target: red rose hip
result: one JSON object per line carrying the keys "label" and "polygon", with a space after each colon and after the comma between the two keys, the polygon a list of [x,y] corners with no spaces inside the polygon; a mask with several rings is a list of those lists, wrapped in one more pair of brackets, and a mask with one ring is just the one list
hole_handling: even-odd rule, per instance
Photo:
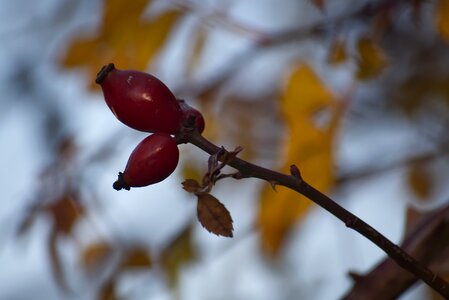
{"label": "red rose hip", "polygon": [[177,100],[167,86],[154,76],[143,72],[132,70],[119,70],[115,68],[114,64],[110,63],[102,68],[98,74],[96,79],[96,83],[100,84],[107,104],[118,120],[130,127],[140,131],[151,132],[162,132],[171,134],[175,134],[179,131],[183,117],[183,113]]}
{"label": "red rose hip", "polygon": [[128,190],[132,187],[141,187],[150,185],[161,181],[168,177],[175,169],[177,165],[179,157],[179,152],[176,141],[170,135],[162,133],[154,133],[141,141],[133,151],[130,156],[125,169],[123,173],[119,172],[118,180],[113,185],[114,189],[119,190],[124,189]]}
{"label": "red rose hip", "polygon": [[197,129],[200,134],[204,131],[205,127],[205,122],[203,117],[201,113],[197,110],[186,103],[185,100],[179,99],[178,100],[179,104],[181,108],[183,115],[183,119],[186,120],[190,117],[193,116],[195,117],[195,124]]}

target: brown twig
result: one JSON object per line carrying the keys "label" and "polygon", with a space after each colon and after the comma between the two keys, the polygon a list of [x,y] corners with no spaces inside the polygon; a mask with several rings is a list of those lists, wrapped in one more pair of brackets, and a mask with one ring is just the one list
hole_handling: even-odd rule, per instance
{"label": "brown twig", "polygon": [[[281,173],[255,165],[239,158],[235,157],[228,161],[228,165],[238,170],[241,178],[258,178],[269,182],[273,182],[291,189],[303,195],[329,212],[338,218],[348,227],[356,231],[374,243],[386,253],[400,266],[425,282],[437,292],[449,300],[449,284],[443,279],[421,264],[401,248],[392,242],[372,227],[319,191],[302,179],[299,174],[293,167],[294,175],[289,175]],[[193,144],[211,155],[218,153],[222,148],[215,145],[199,134],[196,130],[187,127],[176,137],[180,141]]]}
{"label": "brown twig", "polygon": [[[404,241],[401,245],[403,249],[410,253],[423,264],[432,266],[434,270],[441,271],[440,265],[438,261],[447,254],[447,250],[449,246],[449,206],[446,207],[428,215],[407,235]],[[395,299],[415,283],[418,279],[410,273],[401,268],[390,258],[386,258],[366,274],[351,276],[354,280],[354,284],[352,287],[342,299],[346,300],[359,299]]]}

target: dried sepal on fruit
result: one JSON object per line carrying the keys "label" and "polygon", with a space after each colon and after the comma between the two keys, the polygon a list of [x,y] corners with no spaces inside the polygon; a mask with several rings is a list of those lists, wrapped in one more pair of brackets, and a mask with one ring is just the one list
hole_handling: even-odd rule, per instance
{"label": "dried sepal on fruit", "polygon": [[204,118],[200,112],[196,109],[187,104],[185,100],[181,99],[178,99],[178,102],[181,108],[183,115],[183,120],[185,121],[190,118],[195,118],[195,126],[196,128],[200,134],[204,131],[205,127],[205,123]]}

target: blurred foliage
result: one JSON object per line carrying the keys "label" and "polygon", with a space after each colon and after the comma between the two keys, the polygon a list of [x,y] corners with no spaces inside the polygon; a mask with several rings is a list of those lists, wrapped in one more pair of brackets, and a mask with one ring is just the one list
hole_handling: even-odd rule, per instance
{"label": "blurred foliage", "polygon": [[189,263],[191,263],[195,261],[197,257],[196,249],[193,243],[192,238],[192,230],[193,224],[187,224],[185,228],[177,235],[173,238],[169,244],[165,246],[161,253],[160,260],[165,272],[168,282],[170,286],[174,287],[178,284],[179,273],[182,267]]}
{"label": "blurred foliage", "polygon": [[[429,158],[447,153],[449,116],[449,0],[431,1],[431,31],[426,26],[425,12],[429,13],[429,5],[423,1],[378,1],[379,5],[363,6],[359,11],[340,18],[326,18],[326,0],[311,0],[310,4],[323,14],[322,25],[301,28],[301,35],[277,33],[294,41],[318,40],[319,45],[326,50],[327,56],[320,63],[306,61],[299,54],[278,77],[271,90],[254,95],[237,91],[225,93],[229,80],[246,63],[245,59],[236,59],[217,72],[219,76],[205,78],[206,84],[190,85],[191,81],[200,66],[210,38],[210,28],[208,22],[199,22],[191,39],[185,63],[186,88],[183,92],[197,102],[206,120],[205,137],[244,147],[244,151],[238,155],[244,159],[267,161],[287,174],[291,164],[298,166],[304,179],[323,192],[338,188],[336,184],[339,174],[336,149],[344,123],[352,116],[369,116],[373,113],[405,117],[418,131],[430,128],[429,142],[435,150]],[[75,37],[67,47],[67,51],[60,64],[67,68],[81,67],[86,69],[93,88],[95,75],[103,64],[113,62],[121,69],[148,70],[185,18],[195,15],[195,7],[172,5],[161,11],[153,11],[153,1],[145,0],[128,1],[118,0],[105,0],[99,27],[88,35]],[[195,260],[198,255],[193,236],[193,225],[188,223],[161,249],[152,252],[147,245],[128,245],[99,239],[82,248],[79,254],[81,264],[89,273],[104,268],[105,264],[114,264],[112,271],[99,289],[99,299],[118,299],[117,291],[121,274],[138,269],[151,272],[158,268],[162,268],[170,287],[176,287],[181,269]],[[76,226],[88,216],[82,189],[74,184],[69,165],[78,165],[76,148],[69,142],[56,156],[55,162],[41,176],[42,192],[38,193],[39,200],[29,211],[20,228],[20,233],[26,232],[33,220],[42,214],[52,220],[48,243],[49,254],[55,279],[63,289],[70,290],[69,284],[64,281],[64,264],[60,257],[58,242],[61,238],[71,239]],[[255,223],[260,231],[261,249],[271,257],[278,257],[296,225],[309,211],[311,202],[291,191],[273,184],[274,188],[268,184],[261,187]],[[407,185],[417,198],[428,200],[435,194],[437,177],[428,166],[430,159],[419,163],[419,152],[415,158],[403,160],[406,174]],[[232,235],[232,219],[224,206],[209,194],[204,194],[199,201],[199,220],[209,231],[226,236]],[[325,80],[327,70],[334,71],[339,68],[349,71],[352,81],[348,89],[338,91]],[[276,33],[258,31],[253,35],[262,35],[254,44],[254,56],[258,55],[258,49],[275,47],[286,39],[276,39]],[[199,180],[202,176],[199,165],[192,158],[183,167],[183,176]],[[369,98],[355,104],[359,85],[382,91]],[[211,18],[220,19],[215,26],[232,27],[233,18],[226,19],[227,14],[213,14]],[[218,207],[226,227],[217,229],[216,218],[206,204]],[[376,162],[369,162],[367,173],[377,173]],[[55,185],[48,189],[46,181],[50,181]],[[239,30],[243,32],[241,24],[234,24]],[[426,33],[415,34],[420,28]]]}
{"label": "blurred foliage", "polygon": [[382,72],[385,67],[386,63],[385,55],[382,50],[372,39],[363,37],[357,41],[357,49],[359,56],[357,74],[356,73],[357,78],[361,80],[373,78],[378,76]]}
{"label": "blurred foliage", "polygon": [[90,81],[93,87],[95,77],[101,66],[113,62],[122,69],[133,69],[142,70],[146,68],[163,45],[169,33],[180,16],[180,11],[166,11],[158,15],[149,17],[144,15],[145,9],[150,5],[152,1],[144,0],[138,0],[130,2],[119,0],[109,0],[105,2],[104,12],[99,30],[93,37],[82,37],[75,40],[70,47],[63,61],[63,65],[67,67],[71,67],[83,65],[89,69]]}
{"label": "blurred foliage", "polygon": [[[282,155],[284,162],[283,171],[288,173],[291,163],[299,166],[303,177],[314,186],[323,191],[327,191],[332,185],[333,175],[333,143],[341,111],[336,109],[337,105],[333,96],[309,66],[300,64],[291,75],[280,103],[288,131],[284,145],[286,154]],[[277,253],[286,237],[297,221],[307,210],[311,204],[311,202],[290,189],[280,188],[273,189],[266,185],[262,192],[259,215],[259,223],[262,235],[262,242],[266,252],[273,255]]]}
{"label": "blurred foliage", "polygon": [[409,184],[411,188],[415,195],[422,199],[428,199],[432,194],[433,187],[432,174],[428,169],[426,165],[420,164],[411,165],[408,174],[408,178]]}
{"label": "blurred foliage", "polygon": [[449,1],[447,0],[439,0],[437,6],[435,10],[436,11],[436,15],[435,19],[437,28],[442,37],[448,41],[449,41]]}

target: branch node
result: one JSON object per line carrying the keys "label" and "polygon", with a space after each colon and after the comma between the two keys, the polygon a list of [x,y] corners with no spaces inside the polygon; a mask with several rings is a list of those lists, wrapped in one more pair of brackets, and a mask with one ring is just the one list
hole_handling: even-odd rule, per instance
{"label": "branch node", "polygon": [[180,130],[174,137],[177,144],[185,144],[189,142],[190,140],[190,136],[194,134],[196,134],[200,135],[196,126],[196,120],[197,116],[191,115],[186,118],[182,122]]}
{"label": "branch node", "polygon": [[358,273],[350,271],[351,272],[348,272],[349,277],[351,278],[353,282],[357,283],[362,281],[364,277],[364,276]]}
{"label": "branch node", "polygon": [[290,172],[292,176],[300,181],[302,181],[302,177],[299,169],[295,164],[292,164],[290,167]]}
{"label": "branch node", "polygon": [[245,178],[242,173],[241,171],[237,171],[236,173],[232,174],[232,178],[237,179],[235,180],[239,180]]}
{"label": "branch node", "polygon": [[358,218],[356,217],[349,219],[345,221],[345,226],[350,228],[354,228],[358,222]]}

